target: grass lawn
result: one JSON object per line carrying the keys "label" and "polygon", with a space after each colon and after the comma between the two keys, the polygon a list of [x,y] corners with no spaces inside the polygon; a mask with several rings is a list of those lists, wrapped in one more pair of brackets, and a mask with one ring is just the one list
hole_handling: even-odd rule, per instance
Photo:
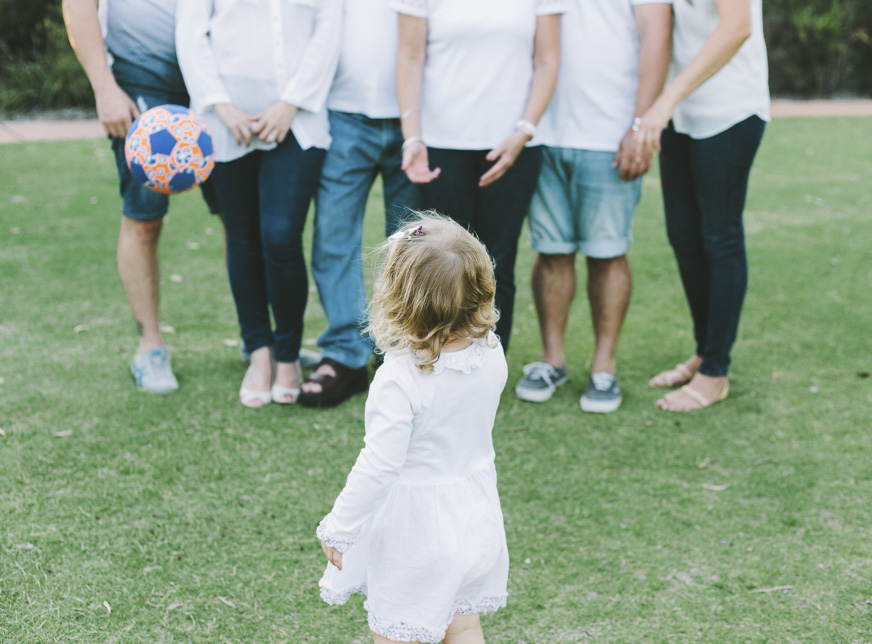
{"label": "grass lawn", "polygon": [[[747,215],[751,284],[734,359],[731,398],[702,414],[672,415],[656,410],[647,378],[690,354],[690,320],[664,230],[658,181],[649,177],[635,227],[635,294],[618,355],[625,401],[619,412],[600,418],[578,410],[592,344],[587,303],[579,296],[569,331],[570,381],[547,406],[520,403],[511,392],[525,363],[539,358],[539,341],[528,281],[532,254],[522,240],[515,335],[509,356],[510,378],[494,432],[511,561],[509,607],[483,619],[488,642],[532,644],[594,642],[872,642],[872,247],[872,158],[869,154],[870,119],[778,120],[769,128],[754,171]],[[313,530],[341,488],[362,443],[364,395],[329,412],[276,406],[250,411],[236,401],[242,375],[235,316],[222,261],[220,224],[206,213],[198,194],[175,197],[162,240],[162,312],[182,392],[165,398],[138,394],[128,373],[136,331],[114,267],[120,203],[109,146],[104,140],[0,146],[0,531],[0,642],[368,642],[362,601],[333,609],[320,603],[317,582],[325,563]],[[305,339],[312,346],[325,321],[312,285]],[[375,245],[382,227],[379,191],[371,198],[366,243]]]}

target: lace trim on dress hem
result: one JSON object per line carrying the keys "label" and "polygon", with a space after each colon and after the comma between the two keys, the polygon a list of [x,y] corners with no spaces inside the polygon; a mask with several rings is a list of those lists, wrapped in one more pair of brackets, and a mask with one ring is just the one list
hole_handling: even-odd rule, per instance
{"label": "lace trim on dress hem", "polygon": [[473,613],[482,613],[493,612],[506,605],[507,594],[492,596],[484,596],[473,600],[463,599],[456,601],[443,627],[437,629],[413,625],[404,622],[390,623],[383,621],[370,610],[369,602],[364,603],[364,607],[367,611],[370,630],[375,633],[394,641],[405,642],[441,642],[444,638],[445,634],[456,614],[465,615]]}
{"label": "lace trim on dress hem", "polygon": [[366,596],[367,592],[367,587],[366,582],[356,587],[340,591],[335,591],[321,586],[320,593],[322,600],[331,605],[341,605],[346,603],[352,594],[358,594]]}
{"label": "lace trim on dress hem", "polygon": [[316,530],[316,534],[319,540],[342,553],[347,552],[358,540],[363,528],[358,529],[350,538],[345,538],[339,537],[330,532],[326,525],[331,515],[327,515],[321,522]]}

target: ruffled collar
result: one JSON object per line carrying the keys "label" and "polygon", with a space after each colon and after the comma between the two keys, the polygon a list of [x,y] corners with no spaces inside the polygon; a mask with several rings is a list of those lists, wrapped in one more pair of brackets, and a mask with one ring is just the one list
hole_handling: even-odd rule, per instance
{"label": "ruffled collar", "polygon": [[[494,333],[490,332],[486,338],[473,339],[471,344],[461,350],[441,353],[439,358],[433,365],[432,375],[441,373],[447,369],[458,371],[468,375],[475,368],[479,368],[484,364],[487,347],[498,341]],[[405,355],[414,360],[414,355],[408,349],[398,352],[389,352],[385,354],[385,360],[391,360]]]}

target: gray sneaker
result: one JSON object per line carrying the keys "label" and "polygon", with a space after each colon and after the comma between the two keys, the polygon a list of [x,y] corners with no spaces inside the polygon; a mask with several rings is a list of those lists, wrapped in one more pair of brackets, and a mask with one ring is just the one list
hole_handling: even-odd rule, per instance
{"label": "gray sneaker", "polygon": [[557,387],[563,385],[568,379],[568,375],[566,365],[558,369],[547,362],[542,361],[529,364],[524,366],[524,378],[515,386],[515,393],[519,399],[531,402],[544,402],[549,400],[553,395]]}
{"label": "gray sneaker", "polygon": [[615,376],[606,372],[599,372],[591,374],[586,390],[580,400],[581,409],[586,412],[599,413],[608,413],[617,410],[622,401],[622,394]]}
{"label": "gray sneaker", "polygon": [[134,378],[137,389],[141,392],[159,394],[168,394],[178,391],[179,385],[171,369],[169,352],[166,346],[160,348],[146,350],[136,353],[131,365],[131,372]]}

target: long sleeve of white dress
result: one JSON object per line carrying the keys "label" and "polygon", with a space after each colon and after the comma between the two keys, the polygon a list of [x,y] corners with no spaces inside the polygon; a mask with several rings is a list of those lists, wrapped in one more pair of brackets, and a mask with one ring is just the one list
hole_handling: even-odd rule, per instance
{"label": "long sleeve of white dress", "polygon": [[387,362],[378,370],[371,386],[365,413],[365,445],[348,477],[345,487],[337,499],[332,510],[318,527],[317,535],[324,543],[344,553],[355,544],[362,528],[383,504],[405,461],[413,428],[415,410],[412,395],[414,384],[408,374],[391,368],[391,364]]}

